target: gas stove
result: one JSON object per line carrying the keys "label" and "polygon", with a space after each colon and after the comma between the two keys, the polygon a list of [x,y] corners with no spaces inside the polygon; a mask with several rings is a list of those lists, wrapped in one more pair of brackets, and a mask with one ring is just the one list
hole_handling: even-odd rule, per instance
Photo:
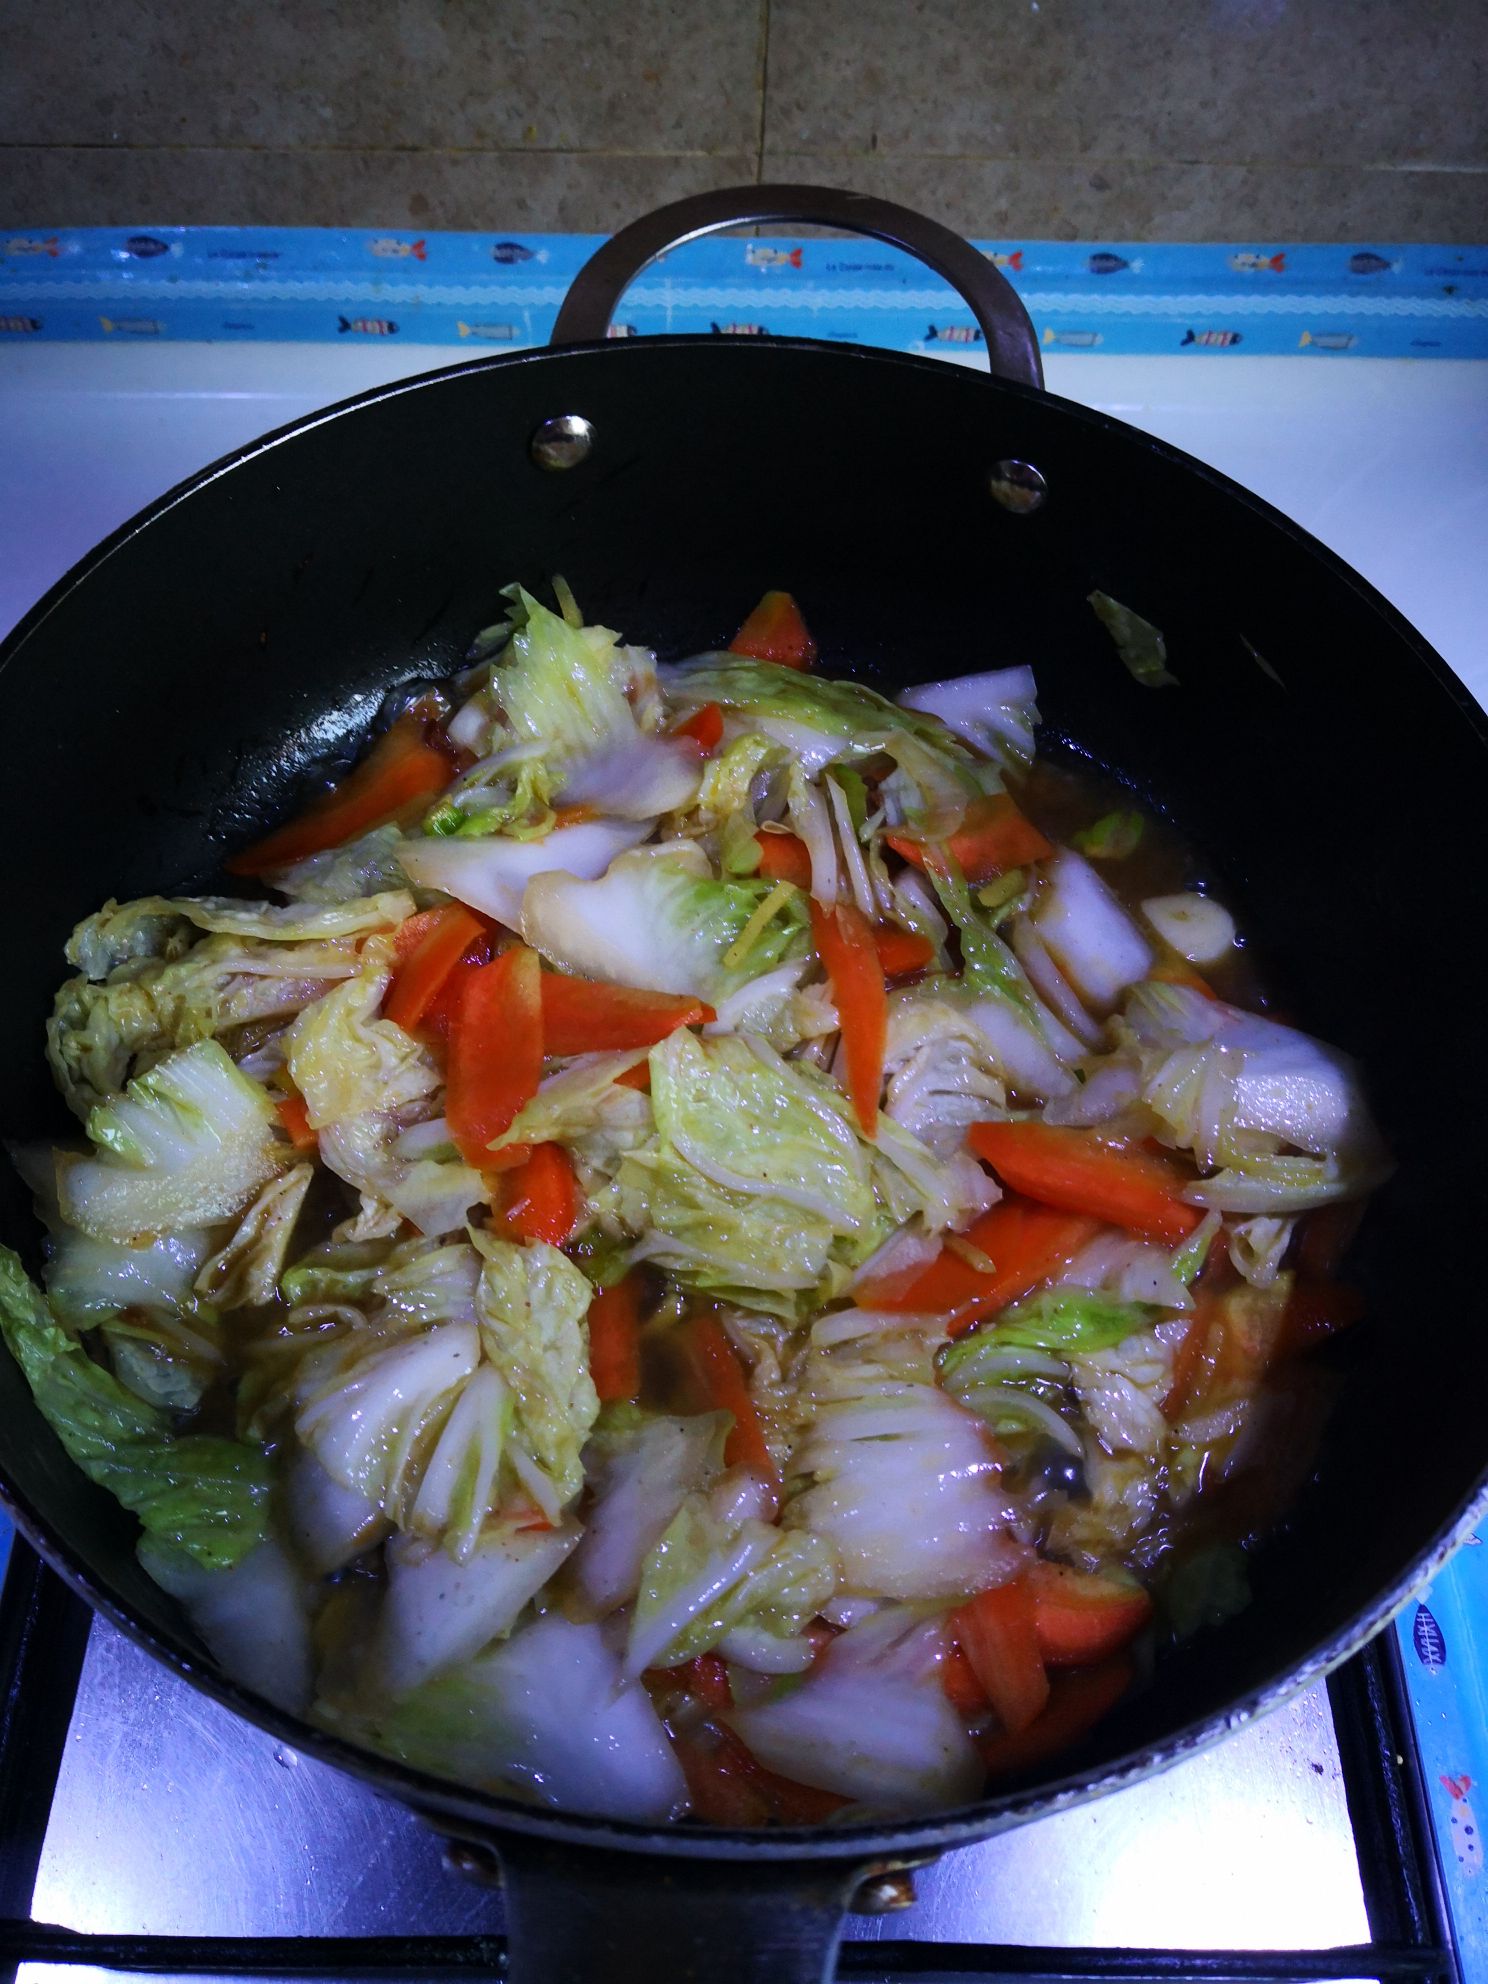
{"label": "gas stove", "polygon": [[[486,1866],[360,1785],[289,1749],[192,1691],[78,1603],[16,1541],[0,1595],[0,1953],[28,1980],[64,1964],[77,1979],[139,1968],[182,1979],[254,1974],[337,1978],[499,1973],[502,1901]],[[1423,1773],[1394,1632],[1282,1710],[1158,1778],[956,1854],[861,1899],[881,1911],[852,1916],[838,1975],[875,1980],[988,1977],[1330,1979],[1463,1977],[1440,1879],[1431,1775]],[[1445,655],[1477,695],[1488,699],[1478,556],[1488,512],[1483,366],[1472,361],[1094,355],[1048,351],[1049,387],[1163,435],[1273,500],[1370,577]],[[452,359],[447,347],[180,343],[167,346],[61,343],[0,351],[0,423],[8,472],[0,481],[0,632],[101,535],[202,463],[309,409]]]}

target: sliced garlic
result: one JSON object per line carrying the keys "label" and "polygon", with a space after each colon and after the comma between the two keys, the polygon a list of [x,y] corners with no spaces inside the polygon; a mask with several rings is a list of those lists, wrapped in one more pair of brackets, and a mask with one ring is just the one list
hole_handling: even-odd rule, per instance
{"label": "sliced garlic", "polygon": [[1212,898],[1193,893],[1179,893],[1145,900],[1141,905],[1142,913],[1159,936],[1191,964],[1215,963],[1232,949],[1236,940],[1235,923],[1228,911]]}

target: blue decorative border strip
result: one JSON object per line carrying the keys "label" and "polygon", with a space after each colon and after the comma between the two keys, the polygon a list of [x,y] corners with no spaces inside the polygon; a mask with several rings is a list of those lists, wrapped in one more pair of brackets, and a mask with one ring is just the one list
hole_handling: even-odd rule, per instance
{"label": "blue decorative border strip", "polygon": [[[0,343],[32,340],[397,341],[498,350],[545,344],[567,285],[602,236],[158,228],[141,231],[34,229],[0,235]],[[1126,354],[1199,353],[1488,357],[1488,246],[978,243],[1019,289],[1046,349]],[[616,334],[718,331],[815,337],[960,358],[973,357],[981,336],[958,296],[911,258],[875,243],[822,238],[798,241],[714,237],[690,244],[653,264],[625,295]]]}
{"label": "blue decorative border strip", "polygon": [[1404,1656],[1407,1684],[1461,1960],[1464,1984],[1488,1984],[1488,1896],[1482,1824],[1488,1817],[1488,1551],[1473,1533],[1432,1583],[1404,1608],[1395,1623]]}

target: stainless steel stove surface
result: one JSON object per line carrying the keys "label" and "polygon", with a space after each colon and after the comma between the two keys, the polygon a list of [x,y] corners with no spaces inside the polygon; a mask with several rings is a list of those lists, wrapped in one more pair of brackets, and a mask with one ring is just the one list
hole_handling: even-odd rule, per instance
{"label": "stainless steel stove surface", "polygon": [[[443,1865],[440,1843],[421,1822],[322,1764],[298,1755],[189,1688],[103,1621],[93,1628],[32,1900],[36,1917],[86,1930],[176,1935],[293,1935],[472,1934],[500,1925],[492,1895]],[[1251,1949],[1364,1942],[1369,1929],[1327,1695],[1317,1688],[1272,1718],[1158,1779],[955,1855],[917,1876],[918,1901],[906,1912],[854,1921],[855,1936],[1003,1944],[1162,1944]]]}

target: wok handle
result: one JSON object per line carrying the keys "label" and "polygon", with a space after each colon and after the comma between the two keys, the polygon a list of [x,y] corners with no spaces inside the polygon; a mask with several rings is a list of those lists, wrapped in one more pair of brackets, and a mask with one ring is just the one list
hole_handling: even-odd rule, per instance
{"label": "wok handle", "polygon": [[495,1841],[502,1864],[508,1947],[507,1984],[713,1984],[824,1984],[831,1977],[846,1908],[872,1866],[846,1861],[724,1860],[620,1852],[505,1834]]}
{"label": "wok handle", "polygon": [[899,205],[842,189],[783,184],[723,189],[685,198],[660,208],[623,228],[595,252],[576,276],[558,312],[551,341],[554,346],[604,338],[621,296],[635,276],[659,255],[709,233],[732,226],[786,222],[825,226],[875,238],[912,254],[956,288],[980,326],[994,377],[1041,388],[1044,380],[1037,334],[1014,288],[986,257],[952,229]]}

